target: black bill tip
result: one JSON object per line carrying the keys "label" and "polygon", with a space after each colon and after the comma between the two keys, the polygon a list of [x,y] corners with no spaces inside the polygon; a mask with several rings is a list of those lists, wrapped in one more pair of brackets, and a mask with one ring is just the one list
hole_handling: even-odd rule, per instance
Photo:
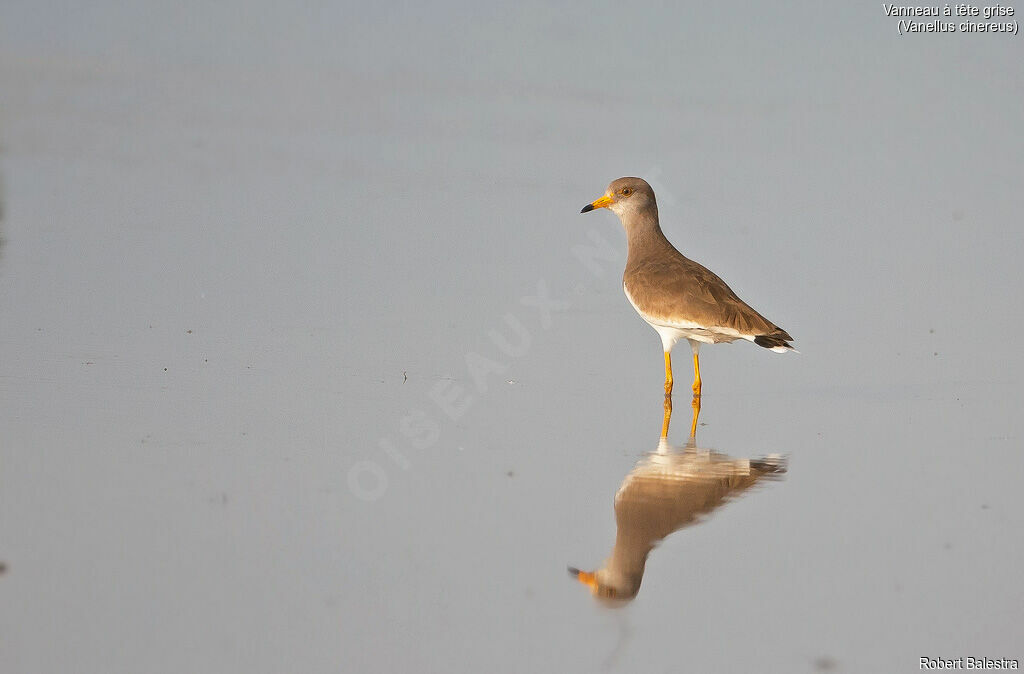
{"label": "black bill tip", "polygon": [[587,205],[583,207],[580,213],[586,213],[595,210],[593,204],[587,204]]}
{"label": "black bill tip", "polygon": [[572,567],[567,568],[569,575],[575,578],[578,577],[581,572],[579,569]]}

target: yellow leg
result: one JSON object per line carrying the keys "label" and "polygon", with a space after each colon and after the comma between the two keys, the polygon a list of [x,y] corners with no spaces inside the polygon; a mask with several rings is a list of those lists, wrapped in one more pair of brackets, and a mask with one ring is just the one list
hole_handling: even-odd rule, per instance
{"label": "yellow leg", "polygon": [[661,434],[661,438],[667,438],[672,411],[672,400],[671,395],[667,394],[666,393],[664,401],[664,411],[663,424]]}
{"label": "yellow leg", "polygon": [[673,387],[673,378],[672,374],[670,352],[666,351],[664,354],[665,362],[666,377],[664,386],[665,394],[667,395],[671,395]]}
{"label": "yellow leg", "polygon": [[695,352],[693,356],[695,378],[692,386],[692,390],[695,397],[699,397],[701,394],[701,381],[699,369],[699,355]]}
{"label": "yellow leg", "polygon": [[690,438],[695,440],[696,428],[697,430],[698,419],[701,407],[699,395],[694,395],[692,401],[693,414],[690,433]]}

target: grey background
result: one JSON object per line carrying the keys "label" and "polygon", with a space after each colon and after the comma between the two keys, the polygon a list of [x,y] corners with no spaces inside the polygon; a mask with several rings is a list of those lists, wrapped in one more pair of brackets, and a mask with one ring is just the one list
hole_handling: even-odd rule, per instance
{"label": "grey background", "polygon": [[[370,4],[9,2],[0,13],[0,556],[0,672],[673,671],[917,671],[920,656],[1022,657],[1022,528],[1020,212],[1024,211],[1024,38],[1002,34],[902,35],[878,3],[701,4]],[[789,477],[725,507],[706,524],[677,533],[652,554],[638,600],[617,611],[602,608],[565,575],[565,565],[596,568],[614,541],[613,494],[641,453],[655,449],[660,424],[662,363],[657,335],[636,316],[619,289],[625,237],[610,213],[577,214],[617,176],[643,175],[656,187],[665,232],[684,253],[716,270],[746,300],[793,334],[801,354],[778,356],[744,343],[705,350],[701,445],[739,457],[782,451],[791,457]],[[548,316],[529,304],[541,285],[559,307]],[[673,442],[686,437],[686,399],[678,397]],[[455,419],[435,399],[455,394],[465,410]],[[605,254],[584,265],[578,247],[597,246]],[[503,354],[491,330],[522,347]]]}

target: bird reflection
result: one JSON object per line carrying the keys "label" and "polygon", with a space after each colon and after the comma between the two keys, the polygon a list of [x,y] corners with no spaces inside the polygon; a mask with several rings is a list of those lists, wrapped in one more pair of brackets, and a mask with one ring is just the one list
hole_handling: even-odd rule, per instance
{"label": "bird reflection", "polygon": [[592,573],[569,567],[570,574],[589,588],[596,597],[611,605],[622,605],[636,597],[640,587],[648,555],[665,537],[682,528],[696,523],[731,499],[741,495],[763,479],[777,478],[786,471],[786,460],[782,456],[772,455],[757,459],[739,459],[697,447],[695,433],[700,409],[699,398],[694,398],[690,438],[684,447],[670,446],[667,437],[672,410],[670,397],[666,396],[662,433],[656,450],[644,456],[624,479],[614,498],[617,534],[611,554],[602,567]]}

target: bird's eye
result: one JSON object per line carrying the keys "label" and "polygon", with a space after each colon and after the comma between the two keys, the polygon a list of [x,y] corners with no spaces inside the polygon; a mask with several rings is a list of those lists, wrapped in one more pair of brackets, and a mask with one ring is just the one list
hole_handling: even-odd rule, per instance
{"label": "bird's eye", "polygon": [[626,187],[621,190],[621,194],[624,196],[628,196],[632,194],[633,190],[630,188]]}

